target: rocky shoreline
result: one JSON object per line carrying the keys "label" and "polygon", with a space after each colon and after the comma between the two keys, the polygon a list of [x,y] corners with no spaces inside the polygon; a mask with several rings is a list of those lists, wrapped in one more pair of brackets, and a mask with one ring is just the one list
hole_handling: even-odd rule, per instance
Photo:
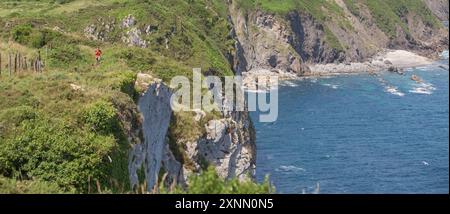
{"label": "rocky shoreline", "polygon": [[381,52],[367,61],[366,62],[330,64],[318,64],[309,66],[310,72],[304,74],[308,76],[313,76],[334,75],[338,74],[359,73],[364,72],[373,73],[387,70],[393,72],[397,72],[401,73],[404,68],[423,66],[431,64],[433,60],[429,58],[421,56],[411,52],[402,50],[388,50]]}
{"label": "rocky shoreline", "polygon": [[[305,78],[323,77],[330,76],[348,74],[368,73],[373,74],[384,71],[388,71],[403,74],[404,69],[409,68],[429,65],[433,63],[433,59],[421,56],[411,52],[403,50],[386,50],[379,53],[367,61],[366,62],[344,63],[340,63],[318,64],[308,65],[310,71],[299,76],[295,73],[278,70],[271,70],[263,69],[253,70],[243,73],[243,84],[246,90],[251,91],[262,91],[266,90],[270,87],[274,87],[277,83],[272,79],[271,81],[269,77],[278,77],[278,80],[291,80]],[[256,88],[255,79],[259,77],[265,77],[270,83],[266,86],[260,84]]]}

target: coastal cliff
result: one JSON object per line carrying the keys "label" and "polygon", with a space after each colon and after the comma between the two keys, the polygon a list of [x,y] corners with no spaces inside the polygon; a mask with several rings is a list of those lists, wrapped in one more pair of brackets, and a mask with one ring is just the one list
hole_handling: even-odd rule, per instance
{"label": "coastal cliff", "polygon": [[[247,111],[232,111],[229,116],[217,116],[215,120],[208,118],[205,112],[200,111],[195,114],[185,113],[173,113],[170,104],[172,92],[162,81],[145,74],[139,74],[136,83],[139,87],[143,87],[145,92],[139,97],[139,112],[141,112],[141,125],[137,126],[137,133],[143,132],[139,143],[133,144],[130,152],[129,163],[130,183],[134,190],[144,183],[150,193],[162,183],[168,186],[175,185],[186,186],[189,182],[189,177],[204,170],[210,166],[214,167],[219,176],[228,179],[237,178],[241,180],[254,179],[256,166],[256,152],[254,130]],[[187,130],[180,129],[176,120],[183,120],[191,125],[185,129],[200,128],[200,132],[187,138]],[[144,171],[144,177],[138,178],[140,170]],[[174,138],[175,132],[178,137]]]}
{"label": "coastal cliff", "polygon": [[[253,180],[256,168],[256,142],[254,129],[248,111],[232,112],[226,115],[221,112],[206,113],[199,110],[191,112],[172,112],[168,101],[173,89],[167,85],[174,76],[192,77],[192,68],[201,68],[203,76],[213,75],[218,76],[246,75],[259,70],[269,71],[269,75],[286,74],[293,77],[310,75],[327,71],[333,72],[347,66],[350,71],[364,71],[371,66],[386,69],[397,61],[385,61],[380,52],[395,56],[406,52],[387,52],[391,49],[408,51],[406,56],[421,60],[426,60],[409,52],[432,58],[444,49],[448,49],[448,33],[439,20],[448,19],[448,0],[375,0],[190,0],[115,1],[109,0],[87,1],[77,0],[63,1],[44,0],[40,1],[0,1],[0,87],[4,92],[0,96],[0,176],[10,179],[17,178],[28,182],[41,181],[50,183],[64,192],[90,193],[105,192],[126,192],[146,187],[145,192],[154,192],[157,186],[189,186],[189,177],[202,173],[210,166],[223,179]],[[100,62],[96,62],[94,54],[98,47],[103,53]]]}
{"label": "coastal cliff", "polygon": [[234,0],[229,2],[230,13],[234,23],[237,37],[242,45],[248,71],[260,69],[264,69],[279,72],[290,72],[302,75],[309,75],[309,65],[336,63],[348,64],[369,61],[378,54],[388,49],[396,49],[407,50],[426,57],[436,58],[440,52],[448,48],[448,32],[433,14],[438,14],[442,18],[448,17],[447,1],[436,2],[415,0],[411,1],[402,1],[391,5],[386,1],[358,1],[348,0],[320,1],[316,3],[300,1],[288,1],[275,7],[271,1],[246,2]]}

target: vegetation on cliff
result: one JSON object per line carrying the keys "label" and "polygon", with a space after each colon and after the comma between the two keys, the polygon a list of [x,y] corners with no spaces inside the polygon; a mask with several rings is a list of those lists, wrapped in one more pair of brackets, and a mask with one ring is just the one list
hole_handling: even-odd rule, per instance
{"label": "vegetation on cliff", "polygon": [[[192,68],[202,68],[203,73],[221,76],[234,74],[229,60],[235,52],[235,41],[232,35],[232,26],[228,19],[228,9],[226,0],[138,0],[134,1],[118,0],[0,0],[0,193],[48,193],[71,192],[77,193],[114,192],[130,192],[127,163],[130,144],[130,134],[139,121],[136,101],[140,92],[134,85],[137,73],[146,73],[167,82],[176,75],[192,76]],[[259,9],[284,16],[293,10],[308,14],[324,27],[326,42],[335,50],[343,52],[347,47],[331,27],[331,23],[349,32],[355,31],[336,1],[320,0],[235,0],[243,10],[252,11]],[[401,27],[405,32],[409,32],[404,15],[408,12],[415,14],[429,26],[436,27],[440,24],[420,0],[385,1],[345,0],[346,6],[358,17],[361,7],[368,7],[381,30],[391,37],[395,36],[396,28]],[[210,169],[203,176],[192,178],[192,187],[185,190],[189,193],[265,193],[273,191],[268,182],[258,185],[251,182],[223,181]],[[178,144],[177,139],[191,140],[204,135],[205,120],[194,121],[189,113],[175,114],[170,128],[169,143],[179,161],[183,163],[183,145]],[[8,58],[18,56],[27,63],[11,69]],[[44,70],[37,72],[33,71],[31,60],[42,59]],[[104,53],[100,65],[95,65],[94,51],[99,46]],[[206,119],[218,118],[217,114],[209,114]]]}
{"label": "vegetation on cliff", "polygon": [[[2,67],[0,78],[0,174],[10,179],[7,183],[9,188],[22,182],[42,182],[57,186],[60,191],[87,193],[98,191],[96,186],[116,192],[129,192],[127,161],[130,144],[127,134],[138,116],[136,103],[137,93],[134,84],[137,72],[148,73],[167,82],[175,75],[191,76],[192,67],[201,67],[203,71],[218,75],[229,75],[233,73],[227,57],[233,51],[234,41],[229,35],[231,27],[227,21],[225,1],[181,0],[123,1],[119,0],[25,1],[1,0],[0,5],[0,48]],[[44,64],[43,72],[36,73],[29,67],[8,75],[8,55],[17,55],[31,59],[41,58]],[[148,41],[148,48],[142,48],[123,41],[131,29],[122,25],[130,13],[133,17],[134,27],[142,32],[141,39]],[[180,123],[172,134],[173,138],[181,138],[188,133],[202,133],[202,125],[191,126],[187,123]],[[94,66],[94,50],[98,46],[104,53],[100,66]],[[85,30],[92,25],[96,28],[94,34],[89,35]],[[1,192],[12,192],[2,187]]]}

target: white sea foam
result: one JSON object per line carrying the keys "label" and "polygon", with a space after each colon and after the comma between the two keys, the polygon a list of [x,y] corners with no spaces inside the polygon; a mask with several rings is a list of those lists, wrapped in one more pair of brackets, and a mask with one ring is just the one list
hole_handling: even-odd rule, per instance
{"label": "white sea foam", "polygon": [[415,88],[409,91],[410,93],[421,94],[431,95],[432,93],[431,91],[425,88],[417,87],[419,88]]}
{"label": "white sea foam", "polygon": [[287,166],[281,165],[280,167],[275,170],[279,172],[281,171],[282,172],[299,172],[306,171],[306,170],[300,167],[298,167],[291,165]]}
{"label": "white sea foam", "polygon": [[417,67],[416,69],[421,71],[425,71],[429,70],[429,67],[425,67],[424,66],[420,67]]}
{"label": "white sea foam", "polygon": [[321,85],[329,87],[333,89],[338,89],[339,87],[339,85],[329,84],[323,84]]}
{"label": "white sea foam", "polygon": [[441,58],[444,59],[449,59],[449,52],[450,51],[447,50],[443,51],[440,55]]}
{"label": "white sea foam", "polygon": [[289,81],[285,80],[287,81],[282,81],[280,85],[283,86],[293,87],[297,87],[299,85],[293,82]]}
{"label": "white sea foam", "polygon": [[397,87],[391,86],[386,86],[385,89],[385,91],[391,94],[402,97],[406,95],[403,92],[399,91]]}
{"label": "white sea foam", "polygon": [[411,90],[408,92],[418,94],[431,95],[436,88],[431,84],[429,83],[421,83],[419,84]]}

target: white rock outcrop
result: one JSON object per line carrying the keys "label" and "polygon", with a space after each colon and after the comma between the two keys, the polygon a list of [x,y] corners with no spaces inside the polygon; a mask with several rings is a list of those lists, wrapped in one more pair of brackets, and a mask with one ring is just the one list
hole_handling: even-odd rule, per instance
{"label": "white rock outcrop", "polygon": [[170,106],[170,98],[172,94],[171,89],[160,82],[156,81],[154,83],[150,83],[148,88],[139,100],[139,110],[142,115],[142,126],[144,142],[133,145],[129,156],[129,170],[131,187],[135,188],[139,184],[138,171],[144,166],[145,178],[147,186],[147,191],[151,191],[157,182],[162,160],[166,145],[166,137],[170,122],[172,113],[172,110]]}

